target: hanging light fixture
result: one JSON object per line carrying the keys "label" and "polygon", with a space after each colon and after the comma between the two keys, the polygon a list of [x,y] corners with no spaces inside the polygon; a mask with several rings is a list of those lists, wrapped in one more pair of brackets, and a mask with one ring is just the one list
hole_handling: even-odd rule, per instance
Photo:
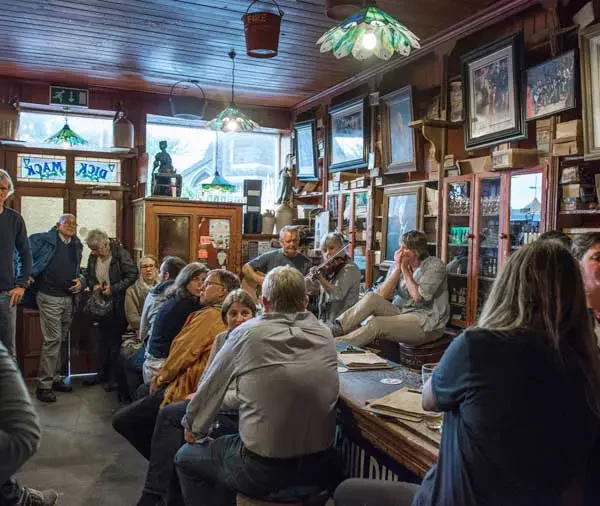
{"label": "hanging light fixture", "polygon": [[352,53],[355,59],[362,60],[374,55],[383,60],[389,60],[396,51],[405,56],[409,55],[411,50],[420,48],[419,38],[398,21],[385,12],[379,9],[370,1],[365,1],[362,8],[355,14],[347,18],[329,30],[318,40],[316,44],[321,44],[320,51],[325,52],[332,51],[337,59],[342,58]]}
{"label": "hanging light fixture", "polygon": [[84,139],[72,130],[69,126],[67,117],[65,117],[65,123],[63,127],[56,133],[43,142],[51,144],[61,145],[68,148],[75,146],[83,145],[87,145],[88,141]]}
{"label": "hanging light fixture", "polygon": [[232,62],[232,78],[231,101],[230,105],[220,113],[212,120],[207,123],[207,127],[211,129],[226,132],[245,132],[252,131],[260,126],[239,110],[235,104],[234,96],[235,76],[235,62],[236,52],[232,49],[228,54]]}
{"label": "hanging light fixture", "polygon": [[216,193],[231,193],[236,191],[236,186],[232,184],[219,174],[219,157],[218,153],[219,147],[219,140],[218,136],[219,134],[217,131],[216,135],[215,156],[215,175],[210,183],[205,183],[201,185],[203,192],[214,195]]}

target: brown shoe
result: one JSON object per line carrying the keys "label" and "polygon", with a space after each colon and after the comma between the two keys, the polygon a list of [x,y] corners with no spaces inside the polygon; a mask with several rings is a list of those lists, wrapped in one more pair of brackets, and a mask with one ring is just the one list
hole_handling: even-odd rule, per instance
{"label": "brown shoe", "polygon": [[23,497],[21,503],[22,506],[56,506],[59,496],[59,494],[55,490],[51,490],[39,491],[28,487],[24,487],[23,493]]}

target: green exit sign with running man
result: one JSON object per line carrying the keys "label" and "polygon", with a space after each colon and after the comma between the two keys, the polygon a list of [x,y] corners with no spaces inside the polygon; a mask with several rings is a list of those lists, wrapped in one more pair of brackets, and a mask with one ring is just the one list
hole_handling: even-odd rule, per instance
{"label": "green exit sign with running man", "polygon": [[66,87],[50,86],[50,98],[49,103],[55,105],[60,105],[72,107],[88,107],[88,90],[84,89],[70,88]]}

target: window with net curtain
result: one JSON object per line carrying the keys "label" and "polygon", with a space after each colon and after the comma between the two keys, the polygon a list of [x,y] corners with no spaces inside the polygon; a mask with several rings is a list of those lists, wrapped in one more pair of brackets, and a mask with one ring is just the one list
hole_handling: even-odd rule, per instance
{"label": "window with net curtain", "polygon": [[[249,133],[216,133],[205,128],[202,122],[178,121],[149,115],[147,120],[146,139],[147,152],[149,157],[149,171],[151,171],[154,157],[159,150],[159,141],[166,140],[168,144],[167,151],[171,155],[174,167],[182,177],[182,197],[197,199],[202,185],[211,181],[217,167],[221,175],[237,187],[239,193],[243,193],[243,180],[248,179],[262,180],[262,210],[273,209],[276,195],[279,172],[289,148],[289,137],[276,133],[253,132]],[[151,193],[150,174],[146,192]]]}

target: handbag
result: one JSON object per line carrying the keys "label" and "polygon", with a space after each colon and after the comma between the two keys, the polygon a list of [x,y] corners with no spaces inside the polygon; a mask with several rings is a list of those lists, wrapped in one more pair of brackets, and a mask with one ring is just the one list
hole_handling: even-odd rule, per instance
{"label": "handbag", "polygon": [[92,293],[92,294],[87,301],[84,308],[84,313],[88,315],[93,321],[101,322],[110,319],[113,313],[113,302],[112,297],[107,297],[99,293]]}

